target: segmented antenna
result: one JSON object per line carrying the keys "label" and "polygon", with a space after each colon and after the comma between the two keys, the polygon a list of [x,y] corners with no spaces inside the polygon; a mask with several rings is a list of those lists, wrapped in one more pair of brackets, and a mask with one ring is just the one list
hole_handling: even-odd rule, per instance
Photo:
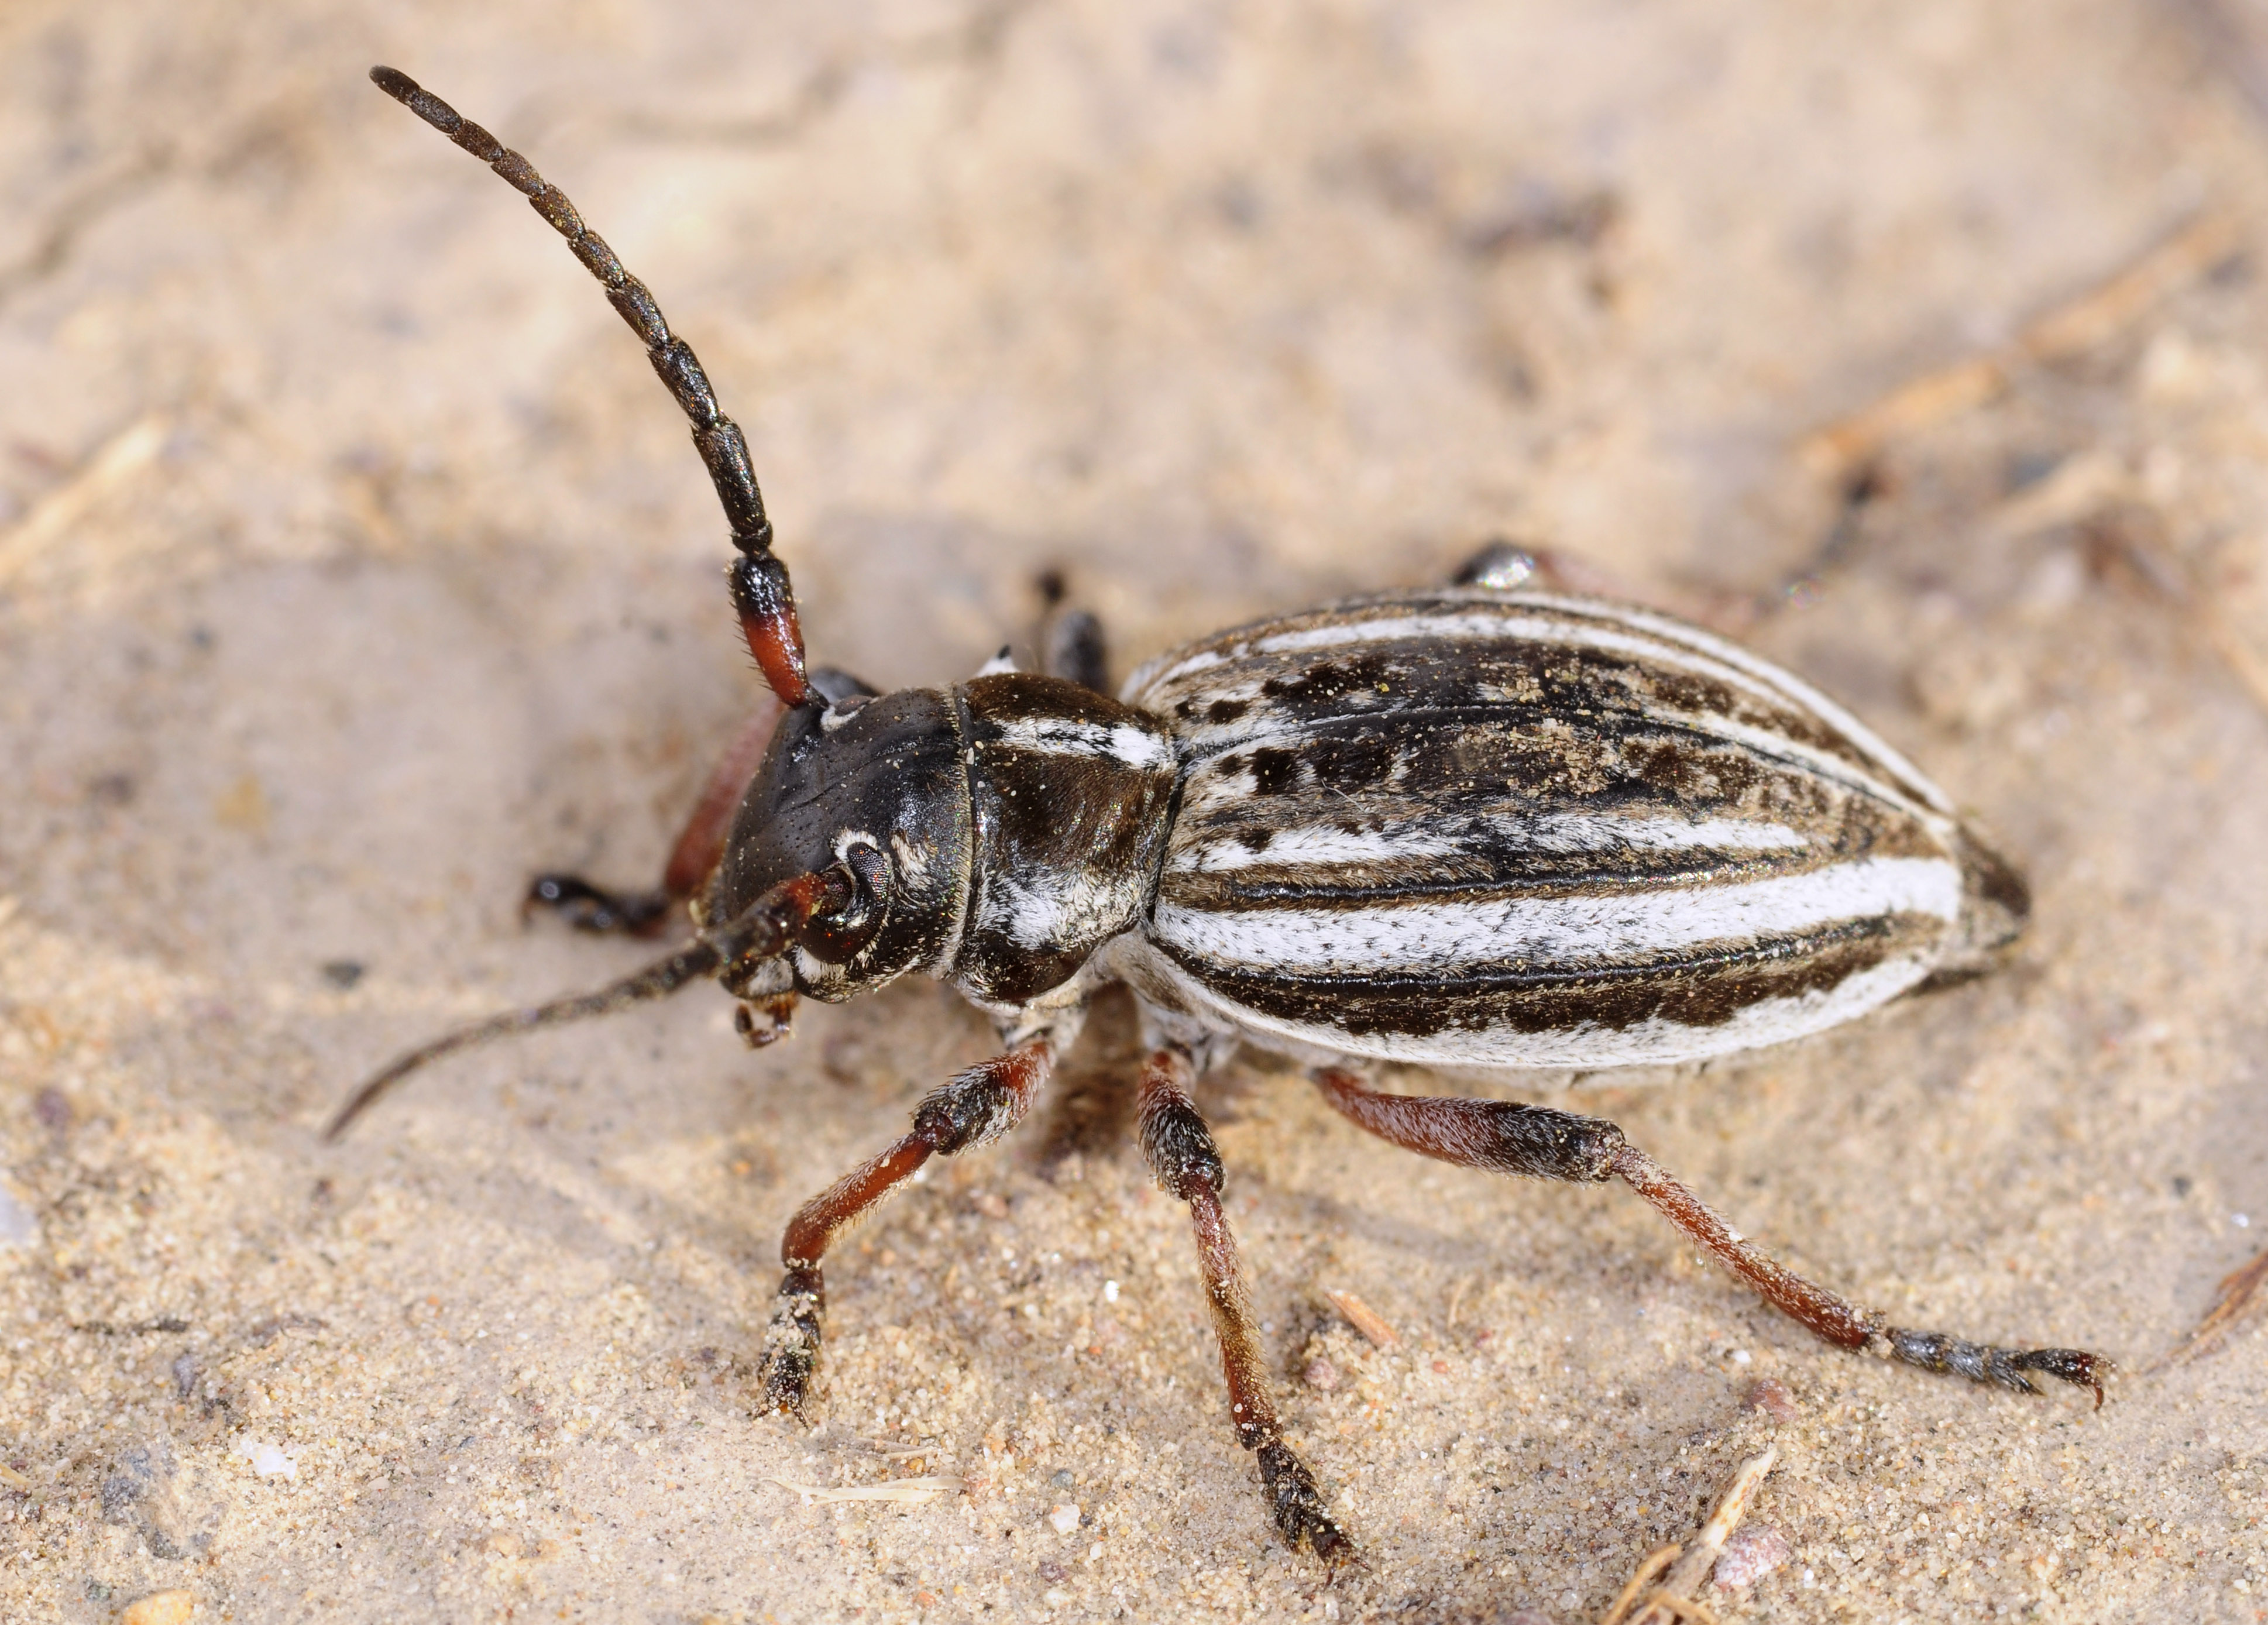
{"label": "segmented antenna", "polygon": [[[825,871],[797,875],[770,888],[740,915],[681,950],[599,990],[505,1012],[443,1035],[401,1055],[364,1083],[332,1120],[323,1137],[334,1142],[372,1105],[412,1074],[438,1060],[495,1040],[605,1015],[674,994],[695,980],[740,963],[777,958],[826,927],[826,918],[851,907],[867,879],[861,879],[856,856]],[[879,923],[878,912],[863,936],[852,941],[851,952],[863,946]],[[869,847],[865,851],[878,863],[879,856]]]}
{"label": "segmented antenna", "polygon": [[601,238],[588,229],[565,195],[542,179],[526,159],[396,70],[379,65],[369,72],[372,82],[526,195],[535,210],[564,237],[578,259],[605,286],[609,302],[646,347],[651,364],[692,424],[692,438],[711,477],[740,556],[728,571],[732,593],[749,649],[771,689],[790,707],[813,702],[818,698],[806,680],[802,637],[788,573],[771,551],[772,536],[742,430],[720,411],[709,380],[689,346],[672,333],[649,290],[625,269]]}

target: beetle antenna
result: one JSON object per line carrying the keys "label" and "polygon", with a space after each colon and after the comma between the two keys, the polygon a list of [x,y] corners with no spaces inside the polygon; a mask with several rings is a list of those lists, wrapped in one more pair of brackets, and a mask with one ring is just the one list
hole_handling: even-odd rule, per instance
{"label": "beetle antenna", "polygon": [[694,979],[713,973],[724,961],[718,948],[707,942],[699,942],[603,989],[499,1014],[444,1035],[404,1054],[365,1082],[335,1115],[322,1135],[326,1142],[335,1142],[358,1116],[405,1078],[434,1061],[497,1039],[615,1012],[630,1005],[667,996]]}
{"label": "beetle antenna", "polygon": [[563,236],[578,258],[607,289],[607,298],[647,349],[649,360],[692,424],[692,436],[723,505],[739,556],[729,570],[732,595],[749,648],[770,688],[790,707],[811,703],[817,698],[807,680],[798,613],[786,570],[770,549],[773,538],[742,430],[719,410],[712,387],[689,345],[672,333],[645,284],[629,274],[603,239],[589,229],[563,192],[544,180],[526,159],[396,70],[378,65],[369,71],[372,82],[526,195],[534,210]]}
{"label": "beetle antenna", "polygon": [[325,1142],[335,1142],[359,1115],[401,1081],[431,1062],[497,1039],[616,1012],[632,1005],[668,996],[693,981],[739,963],[777,958],[787,951],[814,921],[848,907],[858,893],[858,880],[849,868],[839,864],[828,870],[797,876],[770,889],[732,921],[678,952],[600,989],[502,1013],[450,1033],[404,1054],[362,1085],[324,1129]]}

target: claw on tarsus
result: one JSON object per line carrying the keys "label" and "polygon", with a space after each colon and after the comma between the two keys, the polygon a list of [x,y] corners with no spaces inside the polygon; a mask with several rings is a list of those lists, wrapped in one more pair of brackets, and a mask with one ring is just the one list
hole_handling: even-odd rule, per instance
{"label": "claw on tarsus", "polygon": [[1256,1452],[1275,1526],[1294,1549],[1307,1546],[1318,1557],[1333,1565],[1360,1562],[1351,1541],[1329,1515],[1311,1472],[1289,1447],[1278,1440],[1262,1445]]}
{"label": "claw on tarsus", "polygon": [[617,893],[600,888],[576,875],[548,872],[532,880],[521,908],[523,920],[539,908],[556,912],[578,930],[595,934],[652,935],[665,923],[675,901],[666,891]]}
{"label": "claw on tarsus", "polygon": [[2030,1378],[2036,1373],[2092,1390],[2098,1411],[2106,1399],[2103,1381],[2116,1368],[2107,1357],[2083,1350],[2066,1349],[2017,1350],[1977,1344],[1940,1333],[1920,1333],[1889,1327],[1881,1332],[1895,1359],[1928,1371],[1955,1375],[2010,1391],[2036,1393],[2041,1391]]}
{"label": "claw on tarsus", "polygon": [[784,1280],[767,1338],[768,1348],[762,1371],[762,1393],[760,1409],[767,1413],[787,1414],[808,1426],[810,1390],[820,1352],[822,1296],[800,1271],[791,1271]]}

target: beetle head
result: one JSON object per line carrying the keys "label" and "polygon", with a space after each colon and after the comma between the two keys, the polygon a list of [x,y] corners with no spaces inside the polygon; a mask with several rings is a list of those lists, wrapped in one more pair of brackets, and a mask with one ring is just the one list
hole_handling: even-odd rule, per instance
{"label": "beetle head", "polygon": [[971,846],[969,792],[950,703],[939,690],[909,690],[878,697],[856,682],[820,673],[815,682],[829,700],[788,710],[743,800],[703,907],[711,923],[731,920],[775,886],[797,876],[831,870],[849,875],[852,897],[845,908],[810,920],[786,956],[727,967],[721,980],[744,999],[793,989],[825,1000],[837,1000],[944,960],[956,937],[967,895]]}

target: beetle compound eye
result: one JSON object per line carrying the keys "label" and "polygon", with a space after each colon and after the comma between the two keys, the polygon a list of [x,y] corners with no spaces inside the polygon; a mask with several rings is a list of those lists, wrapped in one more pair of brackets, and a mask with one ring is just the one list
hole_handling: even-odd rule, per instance
{"label": "beetle compound eye", "polygon": [[888,858],[873,844],[863,839],[842,846],[840,860],[833,872],[847,883],[851,893],[848,903],[833,913],[814,917],[801,935],[800,945],[816,958],[829,964],[843,964],[866,947],[879,931],[886,915],[890,883]]}

